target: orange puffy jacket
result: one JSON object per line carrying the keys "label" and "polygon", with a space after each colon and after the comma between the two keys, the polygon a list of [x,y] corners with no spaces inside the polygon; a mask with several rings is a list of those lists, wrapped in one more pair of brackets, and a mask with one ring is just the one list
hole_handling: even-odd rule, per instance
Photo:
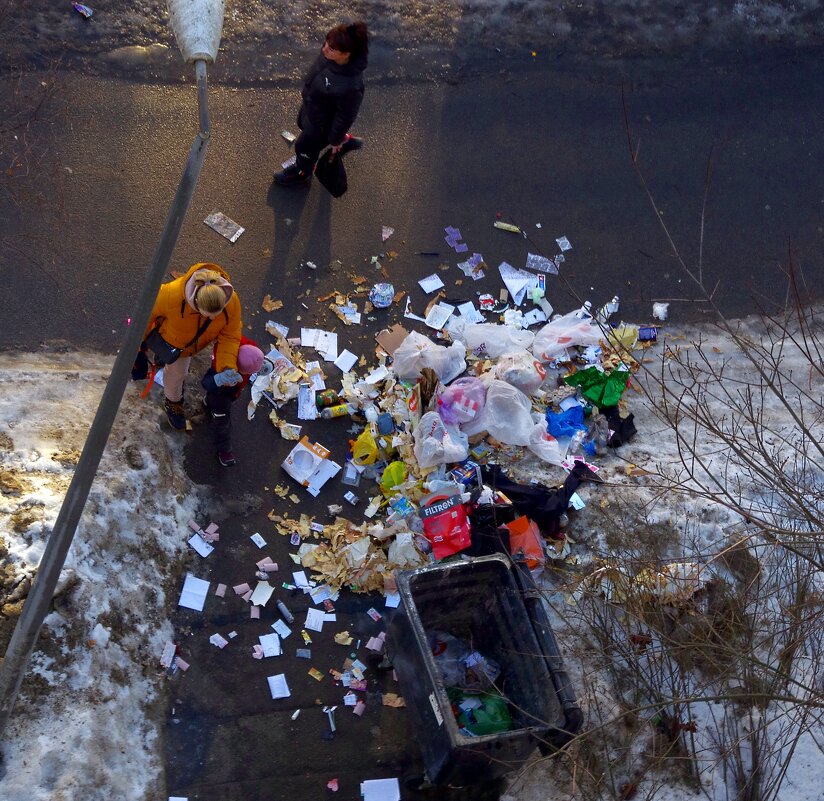
{"label": "orange puffy jacket", "polygon": [[[184,349],[181,356],[192,356],[217,339],[220,346],[216,368],[218,372],[228,369],[237,369],[237,354],[240,344],[242,328],[242,312],[239,298],[230,283],[228,274],[215,263],[196,263],[190,267],[185,275],[161,285],[144,337],[157,326],[164,340],[174,347]],[[205,318],[186,300],[186,286],[193,274],[200,269],[214,270],[222,276],[225,282],[221,284],[230,296],[224,310],[214,318],[192,344],[188,344],[193,340]]]}

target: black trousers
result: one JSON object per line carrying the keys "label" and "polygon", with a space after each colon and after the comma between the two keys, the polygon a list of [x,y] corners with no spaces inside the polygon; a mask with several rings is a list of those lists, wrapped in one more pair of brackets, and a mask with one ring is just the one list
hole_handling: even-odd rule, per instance
{"label": "black trousers", "polygon": [[311,174],[322,150],[326,147],[327,143],[326,139],[311,136],[302,131],[295,142],[296,164],[304,174]]}
{"label": "black trousers", "polygon": [[206,393],[206,401],[211,423],[212,434],[216,451],[224,452],[231,451],[231,407],[234,400],[234,391],[223,392],[219,391]]}

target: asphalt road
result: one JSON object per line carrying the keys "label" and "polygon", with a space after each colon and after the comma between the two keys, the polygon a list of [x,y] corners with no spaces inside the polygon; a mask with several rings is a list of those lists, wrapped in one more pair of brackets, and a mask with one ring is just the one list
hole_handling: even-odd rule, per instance
{"label": "asphalt road", "polygon": [[[381,280],[369,257],[392,249],[381,261],[397,289],[407,289],[418,314],[427,301],[415,282],[446,260],[453,266],[441,274],[451,300],[500,289],[496,266],[503,259],[519,267],[529,251],[555,255],[555,237],[567,235],[573,246],[558,278],[550,278],[547,295],[562,312],[589,298],[597,304],[619,294],[623,319],[648,323],[653,300],[668,301],[673,322],[712,318],[703,289],[727,315],[742,315],[785,300],[783,273],[790,251],[813,291],[822,290],[822,193],[818,179],[824,159],[820,122],[824,80],[812,63],[776,58],[770,62],[668,70],[666,65],[564,70],[541,66],[452,84],[397,84],[370,85],[356,131],[367,139],[365,149],[349,157],[350,191],[337,201],[318,187],[288,190],[270,186],[272,169],[290,154],[279,130],[294,129],[297,91],[211,87],[213,137],[204,171],[171,265],[180,270],[195,261],[217,261],[229,271],[244,303],[246,328],[265,344],[264,321],[332,327],[337,321],[316,298],[334,289],[348,291],[355,275]],[[116,350],[159,235],[196,126],[194,88],[149,86],[75,75],[61,93],[66,111],[56,118],[53,148],[43,161],[42,200],[2,250],[5,297],[0,346],[33,349],[46,340],[64,339],[74,346]],[[195,669],[178,683],[170,696],[166,741],[168,793],[215,801],[324,797],[326,780],[339,775],[344,796],[355,798],[359,779],[415,773],[417,754],[402,711],[379,706],[376,693],[393,687],[388,675],[372,681],[368,715],[356,721],[347,710],[335,740],[323,739],[324,717],[315,701],[339,703],[340,689],[305,677],[307,665],[292,654],[276,667],[247,657],[258,633],[241,605],[211,599],[202,618],[179,610],[175,621]],[[265,513],[276,506],[319,516],[348,489],[338,484],[298,508],[272,497],[271,488],[285,478],[278,467],[288,450],[261,411],[249,425],[235,409],[238,466],[226,472],[216,465],[207,433],[198,426],[187,447],[186,471],[228,503],[219,556],[208,563],[210,578],[232,585],[249,579],[256,552],[247,537],[260,530],[273,542],[274,559],[288,566],[288,544],[273,534]],[[474,283],[459,273],[442,235],[444,226],[459,226],[471,251],[481,252],[490,266],[487,279]],[[370,359],[375,329],[404,319],[395,306],[359,328],[337,326],[342,345]],[[340,602],[341,623],[364,637],[378,628],[364,613],[376,601],[347,595]],[[702,289],[680,267],[657,218],[660,214],[693,274],[697,274],[708,158],[713,168],[703,227]],[[307,426],[311,436],[345,457],[348,422],[335,421]],[[202,224],[205,215],[220,209],[247,229],[233,245]],[[264,676],[285,670],[299,676],[290,702],[269,701]],[[313,665],[325,673],[339,661],[330,633],[319,636]],[[624,109],[657,210],[652,209],[631,163]],[[185,629],[203,635],[237,628],[240,640],[221,653],[201,637],[187,638]],[[492,228],[497,215],[524,228],[527,239]],[[266,293],[285,302],[282,311],[266,314],[259,306]],[[380,242],[383,224],[396,229],[388,243]],[[283,595],[299,611],[305,600]],[[309,259],[319,266],[314,272],[300,265]]]}
{"label": "asphalt road", "polygon": [[[702,293],[679,267],[630,161],[621,91],[642,168],[661,214],[688,265],[697,273],[708,158],[713,168],[703,227],[703,284],[726,314],[743,315],[760,303],[783,302],[782,271],[791,249],[811,288],[821,291],[822,197],[818,176],[824,153],[819,114],[824,82],[811,63],[787,60],[714,69],[635,67],[635,76],[601,70],[591,75],[538,69],[451,85],[370,85],[357,128],[367,146],[349,158],[350,191],[337,201],[319,190],[272,191],[271,171],[290,152],[278,132],[294,128],[297,91],[212,88],[213,139],[197,193],[172,261],[180,269],[197,260],[217,260],[232,274],[252,322],[266,292],[293,297],[302,289],[346,288],[347,283],[324,268],[333,259],[368,275],[367,258],[382,251],[381,225],[397,229],[388,245],[400,255],[386,268],[399,287],[409,289],[418,308],[424,299],[412,280],[433,271],[433,260],[413,253],[434,250],[449,258],[442,231],[447,224],[459,227],[472,251],[481,252],[491,267],[490,280],[471,287],[472,292],[501,287],[495,268],[502,259],[519,266],[529,250],[555,254],[554,238],[565,234],[574,246],[559,279],[551,279],[547,298],[561,311],[578,304],[571,293],[600,302],[619,294],[625,320],[648,321],[653,300],[673,299],[671,320],[700,319],[707,306],[688,302]],[[6,300],[0,346],[35,348],[42,340],[58,338],[107,350],[116,349],[157,240],[196,127],[194,88],[147,86],[74,76],[62,92],[68,111],[55,122],[55,140],[49,156],[60,168],[50,173],[35,214],[29,214],[3,254]],[[248,229],[234,246],[208,229],[201,220],[220,209]],[[492,229],[496,213],[525,227],[530,241]],[[322,268],[308,275],[298,267],[307,258]],[[306,311],[289,302],[282,320]]]}

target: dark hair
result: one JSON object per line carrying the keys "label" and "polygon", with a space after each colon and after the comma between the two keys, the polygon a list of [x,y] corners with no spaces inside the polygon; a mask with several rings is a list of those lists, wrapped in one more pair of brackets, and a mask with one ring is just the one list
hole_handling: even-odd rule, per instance
{"label": "dark hair", "polygon": [[355,57],[368,55],[368,46],[369,36],[367,26],[364,22],[358,21],[350,24],[338,24],[327,33],[326,40],[331,47],[342,52],[349,53]]}

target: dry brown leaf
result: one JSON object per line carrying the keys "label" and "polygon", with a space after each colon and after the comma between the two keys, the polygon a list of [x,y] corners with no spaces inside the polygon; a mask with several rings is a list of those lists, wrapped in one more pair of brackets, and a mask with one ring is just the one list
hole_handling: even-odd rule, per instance
{"label": "dry brown leaf", "polygon": [[280,300],[273,300],[268,293],[264,298],[262,302],[262,307],[265,311],[270,312],[275,311],[283,307],[283,302]]}
{"label": "dry brown leaf", "polygon": [[396,708],[401,708],[406,706],[404,699],[396,693],[390,693],[384,693],[382,697],[382,703],[384,706]]}

